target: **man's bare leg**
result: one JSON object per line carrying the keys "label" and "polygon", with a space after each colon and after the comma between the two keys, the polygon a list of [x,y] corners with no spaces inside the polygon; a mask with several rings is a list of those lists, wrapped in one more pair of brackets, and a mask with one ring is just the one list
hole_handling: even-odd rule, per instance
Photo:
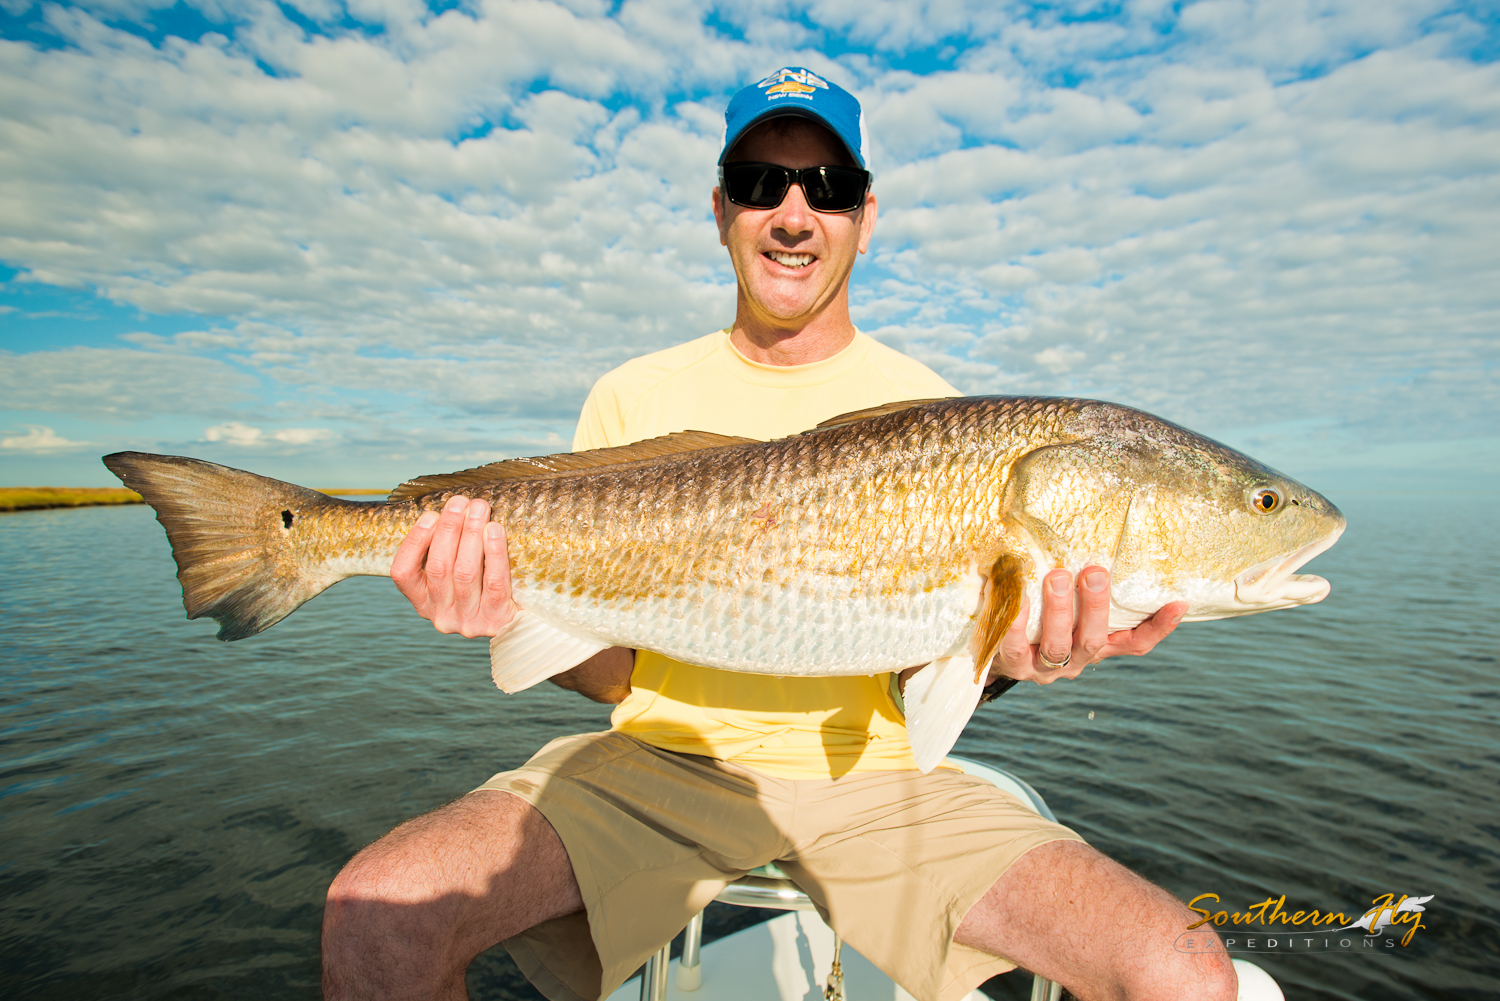
{"label": "man's bare leg", "polygon": [[535,808],[507,792],[480,791],[404,824],[359,853],[336,878],[328,892],[323,925],[324,995],[332,999],[466,999],[464,973],[472,959],[485,949],[546,920],[583,910],[583,903],[564,846],[553,828]]}
{"label": "man's bare leg", "polygon": [[1177,953],[1173,945],[1188,925],[1200,918],[1179,900],[1080,842],[1052,842],[1031,850],[1014,863],[967,915],[954,938],[959,943],[1012,960],[1026,969],[1058,982],[1083,1001],[1113,999],[1235,1001],[1238,981],[1226,954]]}

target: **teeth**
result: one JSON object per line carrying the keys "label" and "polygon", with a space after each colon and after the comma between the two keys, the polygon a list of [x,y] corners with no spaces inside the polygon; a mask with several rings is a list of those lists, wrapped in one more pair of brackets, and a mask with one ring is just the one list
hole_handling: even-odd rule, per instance
{"label": "teeth", "polygon": [[776,251],[769,251],[766,255],[777,263],[790,268],[799,268],[810,264],[815,258],[810,254],[795,254]]}

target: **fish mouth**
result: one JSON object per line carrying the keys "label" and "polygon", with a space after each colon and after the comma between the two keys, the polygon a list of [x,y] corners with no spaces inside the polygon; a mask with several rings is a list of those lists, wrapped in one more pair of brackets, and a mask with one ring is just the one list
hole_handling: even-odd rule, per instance
{"label": "fish mouth", "polygon": [[1312,574],[1296,574],[1296,570],[1335,544],[1343,533],[1345,526],[1341,525],[1326,536],[1285,556],[1273,558],[1251,567],[1235,578],[1235,597],[1238,602],[1262,611],[1320,602],[1330,593],[1331,586],[1326,579]]}

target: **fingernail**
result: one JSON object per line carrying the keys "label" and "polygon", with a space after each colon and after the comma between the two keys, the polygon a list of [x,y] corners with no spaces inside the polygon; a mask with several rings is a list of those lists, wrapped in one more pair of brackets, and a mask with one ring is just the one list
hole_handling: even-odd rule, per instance
{"label": "fingernail", "polygon": [[468,501],[464,496],[454,496],[448,500],[445,506],[446,511],[455,513],[463,510],[467,507]]}
{"label": "fingernail", "polygon": [[1107,573],[1103,571],[1096,571],[1085,575],[1084,582],[1084,586],[1090,591],[1096,593],[1104,591],[1108,586],[1109,582],[1109,578]]}
{"label": "fingernail", "polygon": [[416,527],[427,529],[433,527],[438,518],[437,514],[428,510],[420,516],[416,523]]}
{"label": "fingernail", "polygon": [[1053,595],[1060,597],[1065,596],[1069,593],[1070,587],[1070,581],[1067,575],[1060,574],[1048,578],[1048,585]]}
{"label": "fingernail", "polygon": [[494,522],[489,522],[485,528],[485,537],[490,540],[495,540],[499,538],[501,534],[501,528],[499,524]]}

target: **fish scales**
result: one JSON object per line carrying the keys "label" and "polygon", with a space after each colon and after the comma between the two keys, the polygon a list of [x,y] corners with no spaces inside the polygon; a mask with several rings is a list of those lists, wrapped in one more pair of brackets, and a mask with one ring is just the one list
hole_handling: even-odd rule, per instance
{"label": "fish scales", "polygon": [[[1009,458],[1005,452],[952,449],[953,427],[934,420],[914,420],[897,415],[764,445],[737,446],[644,469],[595,473],[573,480],[501,485],[484,491],[510,538],[517,602],[545,618],[570,621],[613,643],[626,643],[650,623],[652,648],[730,669],[778,669],[780,673],[871,673],[937,656],[961,633],[974,609],[946,601],[955,588],[977,594],[977,579],[967,581],[996,527],[976,512],[998,512],[998,484],[994,467]],[[901,510],[890,511],[874,482],[901,483]],[[596,557],[601,550],[614,554],[613,571],[603,575]],[[446,498],[438,494],[422,505],[438,507]]]}

